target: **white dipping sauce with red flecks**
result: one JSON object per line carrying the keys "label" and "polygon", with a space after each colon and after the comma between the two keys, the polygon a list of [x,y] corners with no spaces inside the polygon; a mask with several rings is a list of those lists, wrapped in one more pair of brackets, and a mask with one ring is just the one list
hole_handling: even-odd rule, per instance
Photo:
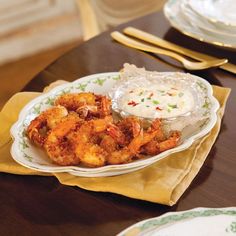
{"label": "white dipping sauce with red flecks", "polygon": [[120,100],[119,105],[122,110],[132,115],[149,118],[169,118],[183,115],[192,110],[194,103],[194,98],[191,91],[169,84],[156,84],[151,87],[144,87],[134,88],[125,91],[125,92]]}

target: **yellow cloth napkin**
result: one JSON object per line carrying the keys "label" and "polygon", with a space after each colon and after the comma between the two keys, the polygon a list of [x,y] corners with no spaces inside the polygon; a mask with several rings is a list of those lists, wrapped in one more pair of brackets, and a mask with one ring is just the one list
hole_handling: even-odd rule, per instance
{"label": "yellow cloth napkin", "polygon": [[[226,102],[231,89],[213,86],[214,95],[218,100],[220,104],[220,108],[217,113],[218,119],[216,124],[209,134],[198,140],[188,149],[171,155],[143,169],[130,173],[118,176],[109,177],[89,178],[73,176],[67,173],[62,173],[52,174],[63,184],[73,186],[77,186],[87,190],[117,193],[131,198],[140,199],[148,201],[167,205],[171,205],[175,204],[194,178],[203,164],[219,132],[222,117],[224,113]],[[19,112],[27,102],[40,94],[40,93],[25,92],[14,95],[5,105],[0,114],[0,171],[8,173],[26,175],[51,175],[49,174],[35,171],[22,166],[16,163],[12,158],[10,154],[10,150],[12,142],[9,132],[11,125],[17,120]]]}

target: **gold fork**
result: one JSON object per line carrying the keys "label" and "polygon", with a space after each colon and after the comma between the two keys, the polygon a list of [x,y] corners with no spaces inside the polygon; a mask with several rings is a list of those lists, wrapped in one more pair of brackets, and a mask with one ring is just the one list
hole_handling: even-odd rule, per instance
{"label": "gold fork", "polygon": [[201,70],[214,67],[217,67],[224,64],[228,62],[228,60],[226,59],[220,59],[197,62],[195,62],[191,61],[180,55],[174,52],[164,49],[156,47],[151,46],[133,39],[117,31],[115,31],[110,34],[112,38],[120,43],[129,47],[148,52],[160,54],[168,56],[173,58],[181,62],[186,69],[191,70]]}

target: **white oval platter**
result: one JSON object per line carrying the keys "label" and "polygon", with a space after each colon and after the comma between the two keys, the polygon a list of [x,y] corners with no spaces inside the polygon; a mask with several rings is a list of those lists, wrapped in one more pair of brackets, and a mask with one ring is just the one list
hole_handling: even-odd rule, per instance
{"label": "white oval platter", "polygon": [[219,107],[218,101],[213,96],[212,86],[205,80],[199,77],[193,76],[199,80],[199,89],[203,89],[205,91],[206,105],[205,107],[207,116],[208,117],[198,130],[191,132],[187,132],[188,134],[182,139],[182,143],[178,146],[172,149],[166,151],[158,155],[142,159],[125,164],[115,165],[108,165],[96,168],[92,168],[77,166],[60,166],[55,164],[49,159],[44,151],[31,143],[28,138],[25,131],[30,122],[43,111],[50,107],[55,99],[62,94],[69,93],[89,91],[94,93],[107,95],[111,88],[120,79],[118,72],[96,74],[84,77],[73,82],[64,84],[53,89],[47,93],[41,95],[30,102],[23,108],[16,123],[11,127],[11,133],[13,140],[11,151],[12,156],[16,162],[26,167],[39,171],[52,173],[61,172],[68,172],[74,175],[90,177],[109,176],[122,174],[134,171],[149,165],[173,153],[181,151],[191,146],[192,143],[199,138],[204,136],[212,129],[216,122],[217,118],[216,112]]}

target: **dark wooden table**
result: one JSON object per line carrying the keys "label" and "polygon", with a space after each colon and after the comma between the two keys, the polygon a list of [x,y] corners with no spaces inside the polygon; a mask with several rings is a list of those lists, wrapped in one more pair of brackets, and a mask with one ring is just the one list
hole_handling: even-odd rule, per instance
{"label": "dark wooden table", "polygon": [[[166,212],[186,210],[197,207],[225,207],[236,206],[236,130],[235,126],[236,108],[236,76],[216,68],[195,73],[214,84],[232,88],[232,92],[229,98],[220,134],[204,165],[190,186],[180,199],[178,203],[172,207],[131,199],[114,194],[106,193],[98,193],[84,190],[77,187],[62,186],[55,177],[19,176],[1,173],[0,178],[0,235],[104,235],[114,235],[134,223],[147,218],[158,216]],[[169,64],[163,60],[123,46],[112,41],[108,31],[75,48],[60,58],[43,71],[29,83],[25,90],[42,91],[43,87],[56,80],[61,79],[72,81],[80,77],[94,73],[114,71],[118,71],[126,61],[151,70],[166,71],[182,70],[175,62],[168,59],[170,63],[175,63],[175,65]],[[226,51],[194,40],[183,35],[171,28],[161,12],[146,16],[119,27],[116,29],[121,29],[125,26],[133,26],[157,35],[184,46],[206,53],[229,58],[236,64],[235,52]]]}

